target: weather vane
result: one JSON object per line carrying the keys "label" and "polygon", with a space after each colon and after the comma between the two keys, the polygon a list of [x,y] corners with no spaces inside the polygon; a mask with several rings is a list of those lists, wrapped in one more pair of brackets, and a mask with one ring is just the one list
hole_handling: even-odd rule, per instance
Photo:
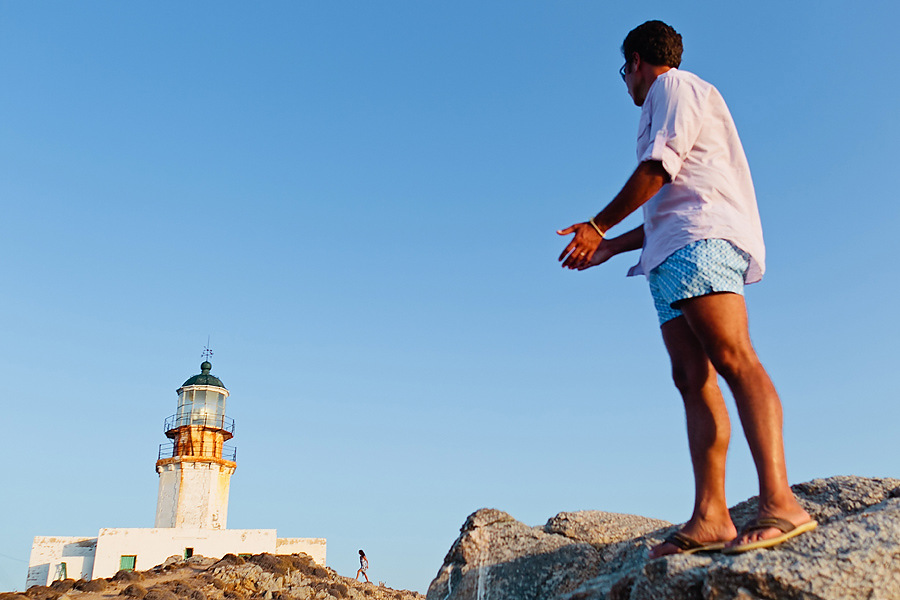
{"label": "weather vane", "polygon": [[207,343],[201,356],[205,361],[210,361],[214,353],[209,346],[209,342],[210,340],[208,335]]}

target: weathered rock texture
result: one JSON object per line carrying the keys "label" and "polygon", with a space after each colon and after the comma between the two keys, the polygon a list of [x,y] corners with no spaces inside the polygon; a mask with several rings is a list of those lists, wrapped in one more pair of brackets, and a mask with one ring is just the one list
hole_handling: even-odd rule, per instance
{"label": "weathered rock texture", "polygon": [[[678,555],[647,561],[647,550],[678,528],[668,523],[636,516],[593,511],[561,513],[541,527],[528,527],[499,510],[481,509],[468,517],[428,591],[427,600],[789,600],[900,600],[900,480],[835,477],[792,486],[803,507],[820,523],[818,528],[776,548],[737,555],[711,554]],[[732,517],[739,526],[756,514],[756,498],[731,508]]]}
{"label": "weathered rock texture", "polygon": [[163,564],[144,572],[120,572],[111,578],[94,580],[90,582],[66,580],[47,586],[33,586],[23,593],[0,593],[0,600],[179,600],[322,600],[339,599],[362,600],[425,600],[418,592],[393,589],[383,586],[364,583],[340,576],[330,569],[317,564],[306,554],[282,555],[259,554],[246,559],[230,554],[220,560],[196,556],[183,560],[179,557],[168,558]]}

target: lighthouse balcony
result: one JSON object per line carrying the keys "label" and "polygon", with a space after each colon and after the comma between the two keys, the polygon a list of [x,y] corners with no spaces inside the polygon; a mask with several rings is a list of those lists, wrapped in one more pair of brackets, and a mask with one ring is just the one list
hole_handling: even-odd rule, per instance
{"label": "lighthouse balcony", "polygon": [[176,458],[184,456],[195,457],[205,457],[216,458],[234,462],[236,461],[236,447],[231,445],[227,445],[212,443],[195,443],[187,445],[181,444],[177,445],[173,442],[160,444],[159,449],[158,460]]}
{"label": "lighthouse balcony", "polygon": [[226,416],[213,414],[195,413],[189,413],[185,414],[177,414],[169,416],[165,421],[164,426],[164,430],[167,437],[172,438],[177,437],[180,430],[186,427],[199,427],[210,429],[218,430],[225,434],[227,440],[233,437],[235,424],[233,419]]}

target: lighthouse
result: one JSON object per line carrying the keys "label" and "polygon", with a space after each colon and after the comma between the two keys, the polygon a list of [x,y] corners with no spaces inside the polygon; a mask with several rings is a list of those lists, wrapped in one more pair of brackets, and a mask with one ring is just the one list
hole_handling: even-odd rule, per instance
{"label": "lighthouse", "polygon": [[234,436],[234,420],[226,416],[226,403],[229,393],[220,379],[212,374],[211,351],[207,348],[200,366],[201,373],[191,377],[178,388],[176,412],[164,420],[164,433],[171,441],[160,445],[156,465],[159,481],[155,526],[151,528],[101,528],[95,537],[51,536],[35,536],[25,586],[49,585],[54,579],[111,577],[119,570],[146,569],[163,563],[174,556],[187,558],[196,555],[218,558],[227,554],[289,554],[302,552],[310,555],[319,565],[326,565],[326,538],[278,538],[276,529],[226,529],[230,481],[236,467],[236,449],[228,443]]}
{"label": "lighthouse", "polygon": [[178,396],[176,412],[165,420],[164,434],[173,441],[160,445],[156,469],[159,476],[159,488],[155,524],[156,528],[226,529],[230,479],[236,467],[236,448],[225,443],[234,436],[234,421],[224,413],[229,392],[219,378],[211,374],[212,364],[206,359],[200,366],[201,373],[191,377],[176,390]]}

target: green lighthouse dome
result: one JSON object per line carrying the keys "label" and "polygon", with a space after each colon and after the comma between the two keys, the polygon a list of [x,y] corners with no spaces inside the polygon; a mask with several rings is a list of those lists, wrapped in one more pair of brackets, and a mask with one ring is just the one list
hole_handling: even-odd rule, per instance
{"label": "green lighthouse dome", "polygon": [[203,385],[210,386],[214,386],[226,389],[221,380],[215,376],[210,374],[213,365],[209,361],[204,361],[200,366],[201,370],[201,374],[195,375],[191,377],[182,384],[182,387]]}

